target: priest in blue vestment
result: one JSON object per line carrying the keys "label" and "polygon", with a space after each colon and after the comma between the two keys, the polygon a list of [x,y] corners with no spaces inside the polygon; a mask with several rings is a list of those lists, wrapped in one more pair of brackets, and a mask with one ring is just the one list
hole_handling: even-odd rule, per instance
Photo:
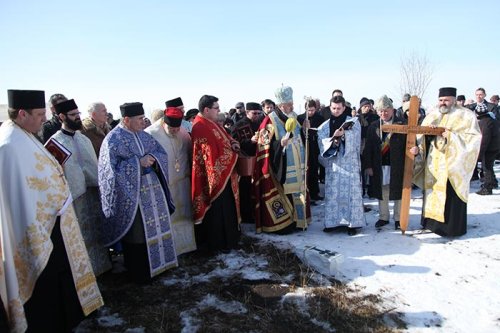
{"label": "priest in blue vestment", "polygon": [[168,187],[168,165],[166,152],[152,136],[144,131],[144,110],[141,102],[121,104],[122,122],[107,135],[101,147],[98,165],[102,207],[106,219],[103,232],[105,244],[109,246],[119,241],[122,243],[125,265],[132,279],[138,282],[149,282],[151,278],[178,264],[171,231],[170,215],[174,213],[174,205]]}

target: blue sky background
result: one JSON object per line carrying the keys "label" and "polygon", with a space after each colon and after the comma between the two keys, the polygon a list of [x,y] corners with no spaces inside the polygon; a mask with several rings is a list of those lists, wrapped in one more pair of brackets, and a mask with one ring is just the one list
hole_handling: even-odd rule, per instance
{"label": "blue sky background", "polygon": [[47,97],[58,91],[75,100],[84,114],[89,103],[102,100],[115,115],[119,115],[119,105],[125,102],[142,101],[147,111],[164,106],[165,100],[179,96],[183,98],[186,108],[196,107],[201,94],[210,94],[219,97],[224,112],[239,101],[260,101],[266,98],[274,98],[274,90],[283,83],[292,87],[297,111],[302,113],[304,96],[313,96],[328,104],[332,89],[341,88],[347,100],[357,106],[362,96],[375,99],[386,93],[399,105],[400,99],[400,59],[415,51],[428,58],[434,69],[433,79],[424,98],[424,105],[429,106],[435,103],[438,87],[454,86],[468,98],[472,98],[476,87],[485,87],[488,96],[500,93],[500,53],[499,42],[500,20],[499,1],[270,1],[134,1],[102,0],[70,1],[0,0],[0,104],[7,103],[6,89],[44,89]]}

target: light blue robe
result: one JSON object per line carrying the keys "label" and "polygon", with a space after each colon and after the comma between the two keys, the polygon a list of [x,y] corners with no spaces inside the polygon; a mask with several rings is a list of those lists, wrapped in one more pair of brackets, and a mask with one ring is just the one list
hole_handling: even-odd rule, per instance
{"label": "light blue robe", "polygon": [[331,228],[341,226],[346,226],[350,228],[355,228],[364,227],[366,223],[363,206],[362,191],[362,186],[360,176],[360,171],[361,165],[360,160],[361,126],[357,120],[351,129],[345,131],[345,140],[340,144],[338,152],[335,156],[324,158],[323,155],[327,148],[324,144],[323,139],[330,138],[329,119],[318,128],[318,133],[320,148],[320,160],[325,168],[325,228]]}

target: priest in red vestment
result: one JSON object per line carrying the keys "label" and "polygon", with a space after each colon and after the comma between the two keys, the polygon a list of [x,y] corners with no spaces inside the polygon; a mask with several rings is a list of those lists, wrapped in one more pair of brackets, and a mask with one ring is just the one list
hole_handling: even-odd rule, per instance
{"label": "priest in red vestment", "polygon": [[239,227],[240,218],[239,205],[238,177],[235,168],[240,147],[239,143],[230,136],[216,121],[219,111],[218,97],[203,95],[199,102],[199,113],[194,120],[192,130],[193,155],[192,174],[192,197],[196,239],[198,248],[203,250],[228,252],[238,244],[240,232]]}

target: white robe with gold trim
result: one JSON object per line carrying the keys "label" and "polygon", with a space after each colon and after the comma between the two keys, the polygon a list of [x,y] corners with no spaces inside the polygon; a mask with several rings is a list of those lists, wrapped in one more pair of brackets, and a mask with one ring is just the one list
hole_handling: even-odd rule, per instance
{"label": "white robe with gold trim", "polygon": [[426,126],[433,125],[450,129],[450,137],[446,140],[440,137],[436,138],[430,146],[426,161],[422,158],[427,155],[422,135],[417,136],[420,154],[415,157],[414,176],[414,183],[424,190],[424,199],[423,217],[433,219],[440,222],[444,222],[444,215],[446,199],[446,189],[448,180],[459,198],[467,204],[472,173],[478,157],[481,140],[481,135],[478,123],[474,112],[462,107],[454,107],[449,113],[441,114],[438,110],[434,110],[425,117],[421,125]]}
{"label": "white robe with gold trim", "polygon": [[2,261],[0,265],[0,294],[8,316],[12,332],[23,332],[28,328],[23,306],[31,296],[38,278],[46,266],[53,248],[50,237],[58,215],[60,215],[60,227],[72,273],[75,287],[85,316],[104,304],[102,300],[73,208],[69,189],[61,168],[58,163],[33,135],[25,131],[11,121],[7,121],[0,128],[0,173],[1,177],[0,198],[0,256]]}

